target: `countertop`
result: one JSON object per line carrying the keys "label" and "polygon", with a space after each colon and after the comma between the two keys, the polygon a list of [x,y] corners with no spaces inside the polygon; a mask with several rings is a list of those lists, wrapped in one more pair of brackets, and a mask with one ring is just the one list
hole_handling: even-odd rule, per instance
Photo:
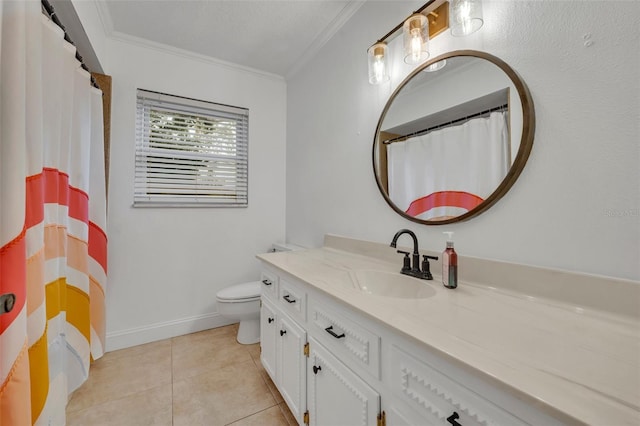
{"label": "countertop", "polygon": [[461,280],[455,290],[444,288],[436,272],[433,281],[424,281],[424,285],[432,287],[436,294],[426,299],[401,299],[364,294],[354,286],[354,273],[360,270],[374,270],[399,273],[400,258],[396,263],[330,247],[257,255],[259,259],[336,298],[355,309],[420,342],[441,355],[469,368],[540,409],[571,422],[598,425],[640,425],[640,321],[636,318],[571,305],[554,300],[531,297],[524,294]]}

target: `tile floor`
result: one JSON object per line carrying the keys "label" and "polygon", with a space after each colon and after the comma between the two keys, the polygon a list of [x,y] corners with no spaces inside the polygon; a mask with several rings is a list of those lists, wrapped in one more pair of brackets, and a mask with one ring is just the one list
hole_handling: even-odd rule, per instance
{"label": "tile floor", "polygon": [[156,425],[195,426],[199,425],[214,426],[223,425],[246,426],[252,425],[269,426],[298,425],[260,362],[260,345],[239,345],[236,340],[237,324],[107,353],[92,364],[88,380],[73,395],[67,407],[67,425],[96,426],[106,425],[123,426]]}

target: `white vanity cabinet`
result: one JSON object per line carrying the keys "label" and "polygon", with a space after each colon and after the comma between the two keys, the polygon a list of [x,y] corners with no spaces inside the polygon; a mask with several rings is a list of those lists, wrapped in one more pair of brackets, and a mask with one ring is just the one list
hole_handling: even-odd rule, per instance
{"label": "white vanity cabinet", "polygon": [[324,347],[314,339],[309,338],[310,351],[307,367],[307,377],[308,384],[307,397],[310,425],[316,426],[329,425],[375,425],[380,411],[380,397],[378,393],[334,356]]}
{"label": "white vanity cabinet", "polygon": [[[419,351],[413,352],[404,345],[392,343],[386,348],[385,377],[389,378],[387,383],[393,395],[390,399],[387,421],[388,425],[412,425],[419,424],[442,425],[496,425],[525,426],[525,422],[493,403],[477,392],[448,376],[455,370],[438,363],[429,364],[432,358]],[[545,420],[544,425],[553,424]]]}
{"label": "white vanity cabinet", "polygon": [[284,314],[279,317],[276,349],[277,368],[276,369],[276,384],[283,398],[287,403],[292,413],[299,422],[303,419],[306,408],[306,360],[305,347],[307,339],[306,331],[290,318]]}
{"label": "white vanity cabinet", "polygon": [[[262,276],[269,276],[269,284],[263,289],[261,309],[261,361],[299,424],[322,425],[352,425],[375,426],[380,412],[380,395],[316,339],[309,337],[314,333],[322,339],[333,339],[324,342],[338,353],[349,353],[376,376],[379,372],[378,359],[379,349],[377,337],[363,333],[362,328],[327,309],[316,306],[314,299],[313,328],[307,321],[308,289],[303,283],[265,271]],[[348,338],[339,338],[344,331],[349,334]],[[334,327],[341,334],[332,333]],[[322,327],[316,330],[315,326]]]}
{"label": "white vanity cabinet", "polygon": [[276,376],[277,354],[278,317],[276,313],[276,310],[268,299],[263,297],[261,302],[260,325],[261,357],[262,365],[269,375],[275,380]]}
{"label": "white vanity cabinet", "polygon": [[275,273],[264,271],[262,275],[263,286],[260,311],[261,361],[265,369],[278,388],[283,398],[298,422],[302,424],[306,408],[306,357],[305,348],[307,341],[306,330],[288,315],[294,314],[301,319],[305,313],[300,307],[305,296],[296,285],[288,284]]}
{"label": "white vanity cabinet", "polygon": [[485,383],[481,376],[452,364],[420,343],[286,273],[265,264],[264,276],[269,276],[272,284],[263,292],[261,314],[261,358],[264,366],[299,423],[320,426],[349,425],[375,426],[428,425],[498,425],[517,426],[531,424],[557,425],[561,423],[510,395],[492,384]]}

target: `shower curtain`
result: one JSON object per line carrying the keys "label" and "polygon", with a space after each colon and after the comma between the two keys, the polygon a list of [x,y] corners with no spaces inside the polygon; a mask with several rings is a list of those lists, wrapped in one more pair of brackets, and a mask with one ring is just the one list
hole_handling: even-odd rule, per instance
{"label": "shower curtain", "polygon": [[91,359],[96,359],[103,355],[105,334],[106,236],[106,203],[103,146],[103,125],[101,92],[90,85],[90,76],[75,58],[75,48],[63,40],[63,31],[42,15],[39,1],[1,1],[0,6],[0,295],[11,293],[17,297],[12,311],[0,315],[0,425],[50,424],[63,426],[68,395],[87,379]]}
{"label": "shower curtain", "polygon": [[403,142],[389,144],[387,148],[389,197],[401,210],[414,217],[427,220],[442,219],[463,214],[476,207],[494,191],[506,175],[510,166],[510,151],[506,113],[502,112],[494,112],[488,117],[471,119],[463,124],[432,131],[426,134],[410,138]]}

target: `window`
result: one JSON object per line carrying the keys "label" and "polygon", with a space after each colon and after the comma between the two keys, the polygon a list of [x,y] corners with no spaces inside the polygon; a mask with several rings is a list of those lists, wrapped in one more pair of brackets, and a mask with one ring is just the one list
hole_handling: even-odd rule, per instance
{"label": "window", "polygon": [[248,203],[248,109],[218,104],[138,89],[137,95],[136,145],[135,164],[134,207],[151,206],[192,207],[196,206],[246,207]]}

